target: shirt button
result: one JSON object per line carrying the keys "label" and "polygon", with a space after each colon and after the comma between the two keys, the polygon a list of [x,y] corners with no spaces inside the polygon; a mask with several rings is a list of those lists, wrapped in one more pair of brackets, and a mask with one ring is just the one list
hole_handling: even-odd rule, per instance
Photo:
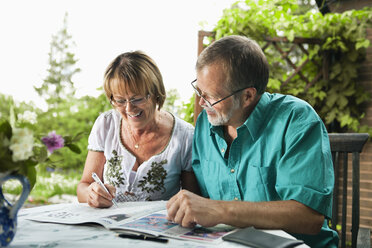
{"label": "shirt button", "polygon": [[238,197],[234,197],[234,200],[237,201],[240,199]]}
{"label": "shirt button", "polygon": [[230,172],[233,173],[236,171],[233,169],[231,169]]}
{"label": "shirt button", "polygon": [[224,153],[225,151],[224,147],[223,149],[222,147],[221,152]]}

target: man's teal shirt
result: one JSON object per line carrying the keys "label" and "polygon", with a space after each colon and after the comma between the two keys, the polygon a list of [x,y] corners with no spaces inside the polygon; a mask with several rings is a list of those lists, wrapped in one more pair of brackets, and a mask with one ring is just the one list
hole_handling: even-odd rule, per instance
{"label": "man's teal shirt", "polygon": [[227,145],[224,139],[224,132],[222,126],[212,126],[208,121],[206,112],[202,111],[197,121],[194,135],[192,163],[203,196],[216,200],[236,200],[257,202],[266,201],[295,200],[304,204],[324,215],[326,219],[319,235],[305,235],[290,233],[295,237],[303,240],[311,247],[337,247],[338,239],[338,234],[327,226],[327,219],[331,218],[334,177],[333,167],[328,135],[325,127],[322,121],[310,105],[296,97],[285,95],[264,93],[254,110],[242,126],[237,129],[237,137],[232,143],[228,155],[226,155]]}

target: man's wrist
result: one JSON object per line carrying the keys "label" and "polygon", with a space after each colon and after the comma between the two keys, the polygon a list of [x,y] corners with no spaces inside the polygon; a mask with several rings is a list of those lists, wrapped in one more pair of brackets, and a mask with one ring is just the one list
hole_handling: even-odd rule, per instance
{"label": "man's wrist", "polygon": [[236,209],[234,205],[237,203],[235,202],[223,201],[219,201],[219,207],[220,213],[219,213],[221,217],[221,222],[222,224],[233,225],[235,219],[237,214],[235,210]]}

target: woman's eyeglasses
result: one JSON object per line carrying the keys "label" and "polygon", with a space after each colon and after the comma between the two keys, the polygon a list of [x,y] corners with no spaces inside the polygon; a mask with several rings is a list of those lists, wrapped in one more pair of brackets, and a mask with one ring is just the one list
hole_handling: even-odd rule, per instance
{"label": "woman's eyeglasses", "polygon": [[110,99],[110,103],[115,106],[118,107],[124,107],[126,106],[128,102],[134,106],[140,106],[146,103],[150,97],[150,94],[149,94],[145,97],[137,98],[129,99],[131,100],[121,99],[114,99],[112,95],[111,95]]}

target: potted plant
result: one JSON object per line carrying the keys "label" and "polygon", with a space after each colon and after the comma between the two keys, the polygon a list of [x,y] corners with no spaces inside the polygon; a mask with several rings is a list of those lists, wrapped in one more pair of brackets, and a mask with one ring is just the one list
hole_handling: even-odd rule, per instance
{"label": "potted plant", "polygon": [[[80,153],[79,147],[74,144],[82,137],[82,132],[73,137],[69,136],[61,136],[52,131],[47,134],[39,134],[35,132],[36,114],[27,110],[22,114],[16,115],[11,107],[9,119],[0,119],[0,246],[7,246],[12,240],[16,231],[17,215],[18,210],[23,204],[34,185],[36,181],[36,166],[37,164],[50,162],[49,156],[57,149],[65,147],[76,153]],[[13,204],[8,201],[4,196],[2,192],[2,183],[10,179],[16,179],[20,181],[23,187],[21,195],[17,201]]]}

